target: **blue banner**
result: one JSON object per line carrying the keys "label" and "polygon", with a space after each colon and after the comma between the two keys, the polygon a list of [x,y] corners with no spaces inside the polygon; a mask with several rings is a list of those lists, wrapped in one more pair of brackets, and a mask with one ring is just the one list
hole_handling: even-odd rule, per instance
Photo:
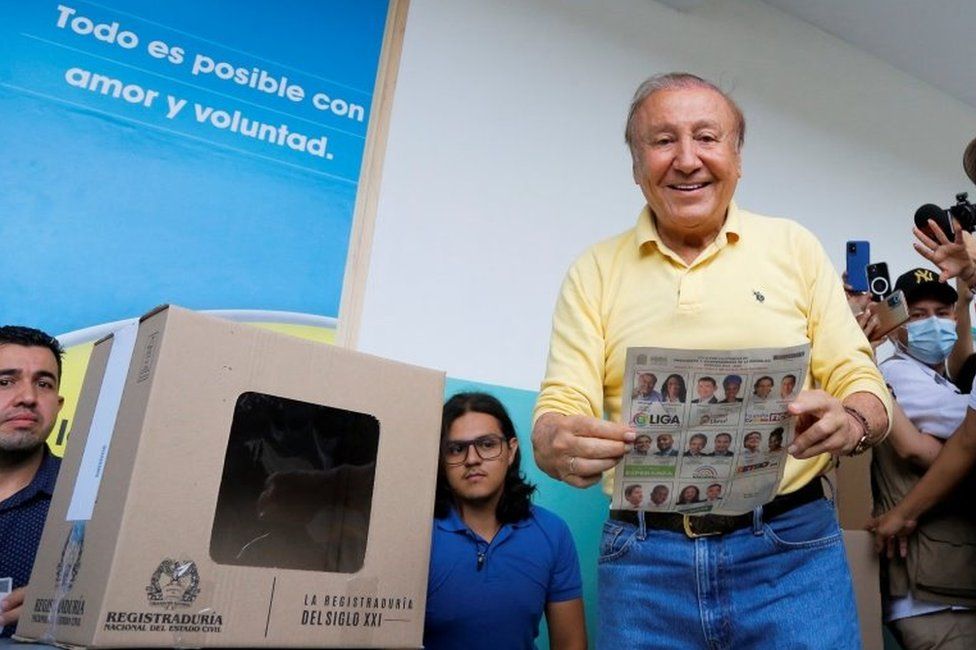
{"label": "blue banner", "polygon": [[337,317],[358,182],[387,12],[387,0],[283,0],[228,3],[217,0],[158,2],[135,0],[114,3],[0,0],[5,20],[0,23],[0,185],[0,238],[4,245],[0,322],[35,325],[56,334],[135,316],[162,302],[200,309],[271,310]]}

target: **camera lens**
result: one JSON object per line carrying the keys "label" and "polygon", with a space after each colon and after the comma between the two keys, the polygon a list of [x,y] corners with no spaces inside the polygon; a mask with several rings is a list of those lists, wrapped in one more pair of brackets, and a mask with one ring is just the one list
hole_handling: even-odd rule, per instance
{"label": "camera lens", "polygon": [[883,277],[876,277],[871,280],[870,286],[872,293],[879,296],[883,296],[889,291],[889,283],[887,279]]}

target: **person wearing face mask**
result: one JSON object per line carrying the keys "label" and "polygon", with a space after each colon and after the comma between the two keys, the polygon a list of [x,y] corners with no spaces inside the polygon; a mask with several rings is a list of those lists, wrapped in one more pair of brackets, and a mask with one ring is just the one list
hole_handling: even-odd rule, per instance
{"label": "person wearing face mask", "polygon": [[950,285],[938,281],[937,273],[925,268],[915,268],[898,277],[895,286],[904,292],[909,314],[909,321],[888,335],[895,347],[895,353],[878,366],[908,419],[920,430],[943,439],[951,435],[964,416],[967,400],[952,383],[947,372],[947,360],[957,343],[958,335],[956,326],[958,294]]}
{"label": "person wearing face mask", "polygon": [[[951,382],[947,372],[947,361],[955,348],[967,348],[968,341],[957,342],[957,314],[967,315],[968,299],[960,300],[957,291],[939,280],[937,272],[918,267],[901,275],[894,286],[904,292],[911,319],[889,335],[897,351],[879,366],[896,400],[891,435],[873,450],[871,474],[877,512],[888,511],[903,500],[941,450],[944,441],[952,435],[964,420],[970,398]],[[964,559],[961,564],[951,558],[962,558],[955,549],[976,539],[976,523],[963,495],[958,494],[942,503],[939,510],[920,522],[918,529],[907,541],[912,550],[904,557],[883,557],[882,587],[885,621],[905,649],[976,647],[976,610],[964,608],[976,604],[976,592],[965,594],[965,585],[976,586],[976,569]],[[952,638],[959,640],[963,645],[953,645]]]}

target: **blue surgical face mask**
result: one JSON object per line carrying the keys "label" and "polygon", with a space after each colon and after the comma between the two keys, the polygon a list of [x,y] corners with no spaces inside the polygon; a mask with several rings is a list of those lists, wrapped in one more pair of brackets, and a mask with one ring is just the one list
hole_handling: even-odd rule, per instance
{"label": "blue surgical face mask", "polygon": [[928,318],[911,322],[906,325],[908,342],[906,348],[908,353],[913,357],[924,363],[932,365],[943,362],[951,351],[957,339],[956,323],[949,319],[932,316]]}

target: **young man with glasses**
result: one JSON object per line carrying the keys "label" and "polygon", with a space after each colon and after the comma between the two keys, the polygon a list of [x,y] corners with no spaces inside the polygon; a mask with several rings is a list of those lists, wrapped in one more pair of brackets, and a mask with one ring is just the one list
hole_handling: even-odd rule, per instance
{"label": "young man with glasses", "polygon": [[441,456],[437,484],[424,639],[424,648],[533,648],[542,614],[546,613],[550,644],[553,649],[587,648],[578,557],[568,526],[555,514],[531,504],[530,498],[536,487],[526,482],[520,470],[520,454],[514,426],[500,401],[484,393],[461,393],[450,398],[443,407]]}

